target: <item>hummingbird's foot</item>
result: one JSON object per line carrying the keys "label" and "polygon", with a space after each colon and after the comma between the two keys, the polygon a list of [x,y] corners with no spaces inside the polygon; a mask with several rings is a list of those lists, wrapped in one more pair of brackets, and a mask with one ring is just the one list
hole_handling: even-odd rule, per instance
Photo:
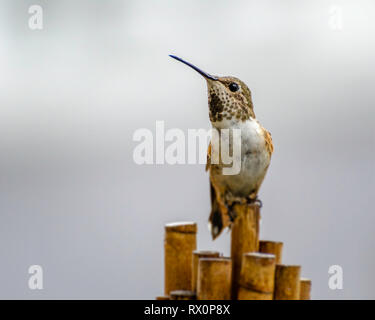
{"label": "hummingbird's foot", "polygon": [[230,203],[232,204],[226,205],[228,211],[228,215],[231,222],[234,222],[235,218],[236,218],[236,214],[234,210],[233,211],[234,205],[237,203],[235,202]]}
{"label": "hummingbird's foot", "polygon": [[261,209],[263,207],[263,203],[262,202],[258,197],[257,195],[255,199],[247,198],[248,202],[248,204],[258,204]]}
{"label": "hummingbird's foot", "polygon": [[263,206],[263,204],[261,200],[257,197],[254,202],[255,203],[259,205],[259,208],[262,208]]}

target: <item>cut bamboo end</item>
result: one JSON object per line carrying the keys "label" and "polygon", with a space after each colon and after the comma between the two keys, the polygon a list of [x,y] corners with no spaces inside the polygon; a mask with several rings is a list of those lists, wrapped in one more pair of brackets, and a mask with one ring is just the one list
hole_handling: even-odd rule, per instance
{"label": "cut bamboo end", "polygon": [[170,297],[168,296],[158,296],[157,295],[156,300],[170,300]]}
{"label": "cut bamboo end", "polygon": [[294,265],[276,265],[275,280],[274,300],[300,300],[300,279],[301,267]]}
{"label": "cut bamboo end", "polygon": [[197,290],[198,270],[198,265],[199,259],[204,258],[215,258],[220,257],[220,252],[216,251],[194,250],[192,258],[193,263],[192,268],[192,291],[196,292]]}
{"label": "cut bamboo end", "polygon": [[231,297],[231,276],[232,262],[230,258],[220,257],[222,258],[203,258],[199,259],[198,266],[197,296],[198,300],[229,300]]}
{"label": "cut bamboo end", "polygon": [[175,290],[170,292],[170,300],[196,300],[196,295],[194,292],[187,290]]}
{"label": "cut bamboo end", "polygon": [[164,295],[169,295],[171,291],[180,290],[186,290],[191,291],[192,277],[192,253],[196,248],[196,242],[197,224],[193,222],[181,222],[177,223],[172,223],[165,225],[164,255],[165,263],[164,274],[165,278],[164,287]]}
{"label": "cut bamboo end", "polygon": [[264,240],[260,240],[259,243],[259,252],[264,253],[272,254],[275,255],[276,263],[277,264],[281,264],[282,262],[282,255],[283,243],[281,242],[272,241]]}
{"label": "cut bamboo end", "polygon": [[272,300],[273,298],[275,275],[275,255],[262,253],[245,253],[243,256],[240,280],[239,284],[238,299],[241,300]]}
{"label": "cut bamboo end", "polygon": [[236,217],[232,225],[231,238],[231,256],[233,265],[232,266],[232,299],[237,299],[241,269],[242,259],[244,253],[255,252],[259,250],[259,232],[260,210],[260,206],[257,204],[237,204],[233,207],[233,211]]}
{"label": "cut bamboo end", "polygon": [[166,231],[182,233],[192,233],[196,234],[197,232],[197,224],[194,222],[172,222],[174,223],[169,223],[165,225],[165,227]]}
{"label": "cut bamboo end", "polygon": [[312,283],[310,279],[305,278],[301,278],[300,281],[300,300],[310,300],[311,298],[311,289]]}

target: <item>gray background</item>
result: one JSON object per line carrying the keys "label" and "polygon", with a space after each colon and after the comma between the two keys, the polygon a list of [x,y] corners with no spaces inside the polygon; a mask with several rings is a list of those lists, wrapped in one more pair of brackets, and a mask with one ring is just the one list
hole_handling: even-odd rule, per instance
{"label": "gray background", "polygon": [[[213,243],[206,228],[209,209],[208,177],[202,165],[160,165],[138,166],[133,162],[132,153],[137,143],[132,140],[133,131],[143,127],[154,130],[156,120],[164,120],[167,128],[209,128],[205,82],[199,75],[168,57],[170,53],[182,56],[212,74],[237,76],[251,87],[257,117],[273,136],[275,151],[269,172],[259,194],[263,201],[261,237],[285,242],[284,262],[303,265],[303,275],[313,279],[313,298],[327,299],[358,298],[375,298],[374,208],[370,198],[374,189],[374,112],[375,92],[374,48],[375,6],[374,1],[259,1],[18,1],[7,0],[0,3],[0,211],[0,298],[125,298],[153,298],[163,292],[163,225],[170,221],[193,220],[199,222],[198,248],[217,249],[229,254],[228,233]],[[39,3],[44,8],[44,30],[34,32],[28,28],[28,6]],[[333,291],[328,288],[328,267],[335,263],[344,268],[344,289]],[[34,263],[44,268],[44,290],[28,289],[28,267]],[[333,4],[342,6],[343,28],[339,31],[330,28],[330,9]]]}

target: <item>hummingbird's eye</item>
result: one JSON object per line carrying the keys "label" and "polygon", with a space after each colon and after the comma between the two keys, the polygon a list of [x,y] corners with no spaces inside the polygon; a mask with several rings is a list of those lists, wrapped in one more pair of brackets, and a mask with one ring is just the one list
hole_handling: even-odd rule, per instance
{"label": "hummingbird's eye", "polygon": [[237,83],[233,82],[229,84],[229,87],[230,91],[235,92],[239,90],[239,85]]}

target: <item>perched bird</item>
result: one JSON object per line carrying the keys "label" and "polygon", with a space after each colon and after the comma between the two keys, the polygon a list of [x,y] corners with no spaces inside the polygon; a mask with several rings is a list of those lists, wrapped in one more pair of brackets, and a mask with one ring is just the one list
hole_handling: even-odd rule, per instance
{"label": "perched bird", "polygon": [[208,74],[195,66],[176,56],[169,56],[191,67],[207,80],[209,115],[212,126],[220,132],[224,129],[240,129],[240,139],[234,140],[229,139],[229,149],[233,150],[236,144],[240,144],[241,150],[240,156],[241,166],[238,174],[232,175],[225,175],[222,171],[226,165],[221,162],[217,163],[211,163],[211,140],[208,150],[206,170],[208,170],[210,175],[211,205],[211,213],[209,219],[211,233],[214,240],[221,233],[224,228],[229,227],[235,218],[232,208],[237,203],[252,203],[258,201],[257,195],[270,163],[273,147],[271,135],[257,120],[254,113],[251,92],[244,82],[234,77],[219,77]]}

